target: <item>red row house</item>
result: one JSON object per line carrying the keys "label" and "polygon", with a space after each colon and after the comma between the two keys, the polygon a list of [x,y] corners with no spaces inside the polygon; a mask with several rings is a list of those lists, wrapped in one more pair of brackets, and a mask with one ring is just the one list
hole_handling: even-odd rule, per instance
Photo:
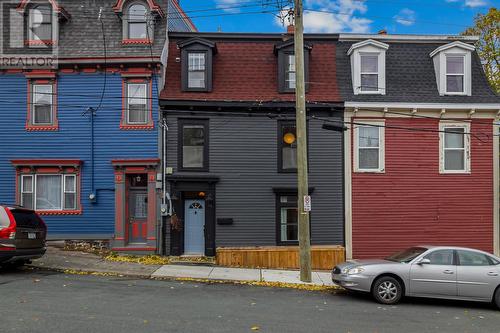
{"label": "red row house", "polygon": [[380,257],[409,246],[424,244],[468,246],[499,254],[499,146],[497,122],[500,110],[500,99],[489,86],[474,46],[476,37],[372,35],[340,34],[337,50],[337,76],[345,103],[344,121],[348,128],[344,136],[345,178],[345,237],[347,258],[361,258]]}

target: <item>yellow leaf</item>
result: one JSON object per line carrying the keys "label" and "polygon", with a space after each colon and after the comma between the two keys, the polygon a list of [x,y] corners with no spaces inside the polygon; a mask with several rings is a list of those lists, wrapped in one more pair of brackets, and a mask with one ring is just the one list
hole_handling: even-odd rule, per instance
{"label": "yellow leaf", "polygon": [[256,331],[260,330],[260,327],[258,326],[253,326],[252,325],[251,330]]}

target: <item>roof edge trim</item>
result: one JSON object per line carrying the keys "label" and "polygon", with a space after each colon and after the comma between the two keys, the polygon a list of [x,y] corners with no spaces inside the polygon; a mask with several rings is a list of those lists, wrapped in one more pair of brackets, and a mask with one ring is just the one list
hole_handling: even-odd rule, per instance
{"label": "roof edge trim", "polygon": [[441,52],[451,48],[456,47],[462,48],[470,51],[474,51],[475,49],[476,48],[472,45],[464,43],[459,41],[455,41],[455,42],[450,43],[440,46],[430,53],[430,57],[432,58],[433,57],[437,54]]}
{"label": "roof edge trim", "polygon": [[386,50],[389,48],[389,45],[385,43],[380,42],[372,39],[368,39],[354,44],[350,47],[347,53],[347,55],[351,55],[352,52],[356,49],[369,45]]}

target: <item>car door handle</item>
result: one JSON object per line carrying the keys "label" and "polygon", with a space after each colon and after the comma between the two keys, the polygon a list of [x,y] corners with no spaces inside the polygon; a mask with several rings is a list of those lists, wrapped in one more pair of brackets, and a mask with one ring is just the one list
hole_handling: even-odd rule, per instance
{"label": "car door handle", "polygon": [[492,276],[498,276],[499,274],[495,272],[488,272],[487,275]]}
{"label": "car door handle", "polygon": [[448,274],[454,274],[454,271],[452,270],[444,270],[443,273]]}

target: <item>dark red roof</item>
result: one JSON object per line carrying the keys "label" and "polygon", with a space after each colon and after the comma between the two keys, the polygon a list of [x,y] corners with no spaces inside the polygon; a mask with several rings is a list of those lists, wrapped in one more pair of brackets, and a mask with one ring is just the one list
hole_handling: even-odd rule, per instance
{"label": "dark red roof", "polygon": [[[274,46],[280,42],[279,40],[216,40],[217,53],[213,59],[213,88],[211,92],[185,92],[181,90],[181,64],[178,60],[181,55],[177,45],[180,39],[170,39],[170,43],[165,87],[159,98],[166,100],[222,101],[253,101],[266,102],[295,101],[295,95],[290,93],[278,93],[278,60],[274,52]],[[310,54],[309,77],[310,84],[306,99],[310,102],[340,102],[341,100],[336,81],[336,67],[335,62],[336,56],[335,42],[327,40],[306,41],[313,46]]]}

